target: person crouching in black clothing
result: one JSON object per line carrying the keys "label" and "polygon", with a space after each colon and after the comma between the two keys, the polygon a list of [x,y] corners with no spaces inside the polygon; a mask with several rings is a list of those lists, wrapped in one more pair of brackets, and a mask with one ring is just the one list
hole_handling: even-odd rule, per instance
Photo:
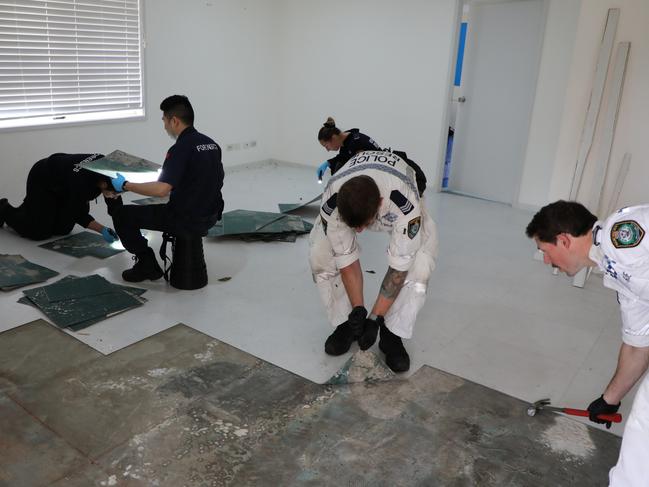
{"label": "person crouching in black clothing", "polygon": [[107,242],[111,243],[117,240],[117,234],[112,229],[101,224],[89,213],[89,202],[102,194],[110,197],[114,194],[109,177],[81,168],[82,163],[101,158],[102,154],[72,154],[56,153],[35,163],[29,172],[26,185],[26,195],[22,204],[14,208],[6,198],[0,199],[0,227],[5,223],[23,237],[34,240],[41,240],[70,233],[76,224],[100,233]]}

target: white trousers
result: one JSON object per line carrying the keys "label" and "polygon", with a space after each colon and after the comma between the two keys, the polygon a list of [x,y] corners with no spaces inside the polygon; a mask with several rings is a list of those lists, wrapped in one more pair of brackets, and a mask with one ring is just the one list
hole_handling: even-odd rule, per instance
{"label": "white trousers", "polygon": [[635,396],[631,412],[626,421],[618,462],[609,472],[609,487],[646,487],[649,483],[649,375],[646,374]]}
{"label": "white trousers", "polygon": [[[386,326],[391,332],[403,338],[409,339],[412,335],[417,314],[424,304],[428,281],[431,274],[434,269],[438,246],[436,225],[426,212],[422,211],[422,224],[420,230],[422,234],[422,245],[415,255],[415,259],[408,273],[404,284],[397,297],[384,318]],[[317,286],[331,324],[334,328],[346,321],[352,308],[339,271],[336,266],[331,245],[324,232],[321,220],[318,216],[310,235],[310,264],[314,280]]]}

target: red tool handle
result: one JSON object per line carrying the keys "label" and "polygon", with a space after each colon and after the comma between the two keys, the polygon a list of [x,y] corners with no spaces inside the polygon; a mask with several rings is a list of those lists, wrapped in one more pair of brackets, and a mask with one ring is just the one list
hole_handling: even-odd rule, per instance
{"label": "red tool handle", "polygon": [[[596,417],[602,420],[611,422],[618,423],[622,421],[622,415],[618,413],[612,414],[601,414]],[[562,412],[571,415],[577,416],[588,417],[590,413],[586,410],[575,409],[569,408],[564,408]]]}

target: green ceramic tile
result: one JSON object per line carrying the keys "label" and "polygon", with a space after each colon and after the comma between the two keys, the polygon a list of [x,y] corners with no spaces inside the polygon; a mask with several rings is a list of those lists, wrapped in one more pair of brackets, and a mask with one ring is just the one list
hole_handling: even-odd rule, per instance
{"label": "green ceramic tile", "polygon": [[123,249],[119,249],[106,242],[101,235],[93,232],[88,232],[84,231],[79,233],[67,236],[60,239],[42,244],[39,247],[65,254],[70,256],[79,258],[89,256],[100,258],[106,258],[124,251]]}
{"label": "green ceramic tile", "polygon": [[[102,319],[141,305],[144,300],[115,286],[112,292],[69,299],[54,302],[50,302],[47,297],[47,286],[44,286],[23,291],[24,295],[50,319],[53,323],[62,328],[75,326],[76,329],[88,326]],[[85,279],[72,276],[67,276],[58,282],[74,286],[83,287]],[[80,291],[75,291],[75,294],[80,294]],[[22,299],[18,301],[24,303]]]}
{"label": "green ceramic tile", "polygon": [[299,209],[309,205],[317,201],[320,201],[322,197],[322,193],[307,202],[293,203],[279,203],[278,206],[281,213],[288,213]]}
{"label": "green ceramic tile", "polygon": [[131,201],[132,204],[141,205],[161,204],[165,204],[168,203],[169,199],[168,197],[146,197],[148,198],[143,198]]}
{"label": "green ceramic tile", "polygon": [[223,223],[222,221],[219,221],[212,227],[208,230],[207,236],[210,237],[220,237],[224,236],[224,232]]}
{"label": "green ceramic tile", "polygon": [[89,276],[57,282],[41,288],[46,299],[51,303],[65,300],[110,293],[115,291],[113,284],[109,282],[100,275],[91,275]]}
{"label": "green ceramic tile", "polygon": [[112,172],[129,173],[156,173],[161,167],[161,165],[133,155],[124,152],[119,150],[115,150],[104,157],[96,160],[85,163],[82,167],[97,172],[104,173],[108,171]]}
{"label": "green ceramic tile", "polygon": [[269,242],[273,241],[284,242],[295,242],[297,239],[297,232],[285,232],[281,233],[275,233],[271,234],[261,233],[243,234],[236,237],[242,241],[249,242],[254,242],[258,241]]}
{"label": "green ceramic tile", "polygon": [[52,270],[29,261],[20,255],[0,254],[0,289],[7,291],[23,286],[45,281],[59,274],[58,272]]}
{"label": "green ceramic tile", "polygon": [[313,225],[298,216],[278,213],[243,210],[235,210],[223,214],[222,220],[212,227],[208,232],[208,236],[215,237],[231,236],[246,241],[275,241],[294,242],[299,234],[309,233]]}

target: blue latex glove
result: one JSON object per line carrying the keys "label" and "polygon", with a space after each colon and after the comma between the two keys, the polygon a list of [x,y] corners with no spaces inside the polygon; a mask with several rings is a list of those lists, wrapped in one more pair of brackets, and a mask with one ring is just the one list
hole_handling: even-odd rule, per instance
{"label": "blue latex glove", "polygon": [[325,172],[329,169],[329,161],[327,160],[320,165],[317,170],[317,176],[320,181],[323,177]]}
{"label": "blue latex glove", "polygon": [[117,173],[115,178],[111,178],[111,181],[114,188],[116,192],[120,193],[124,191],[123,186],[126,181],[125,177],[121,174]]}
{"label": "blue latex glove", "polygon": [[109,243],[112,243],[120,239],[114,230],[108,227],[103,227],[101,233],[105,241]]}

